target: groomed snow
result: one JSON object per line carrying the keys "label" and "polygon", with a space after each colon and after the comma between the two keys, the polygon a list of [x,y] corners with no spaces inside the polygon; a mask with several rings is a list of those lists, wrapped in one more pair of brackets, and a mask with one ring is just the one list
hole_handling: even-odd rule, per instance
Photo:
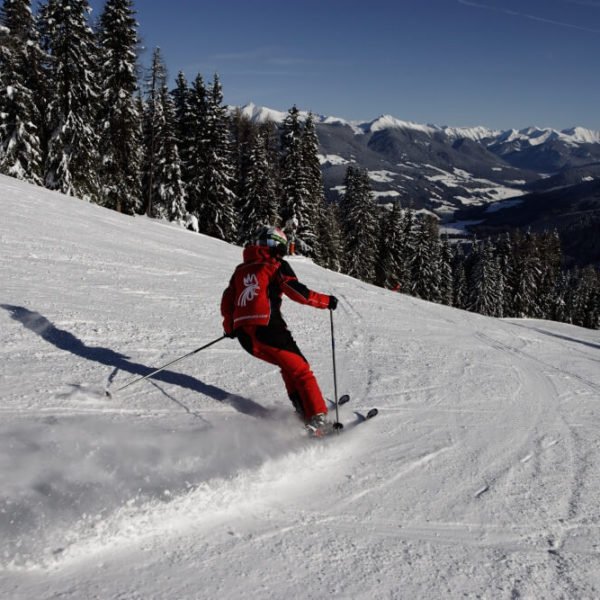
{"label": "groomed snow", "polygon": [[[241,253],[239,248],[142,217],[128,217],[0,176],[0,415],[0,597],[14,599],[315,598],[596,598],[600,596],[599,332],[551,322],[494,320],[393,293],[317,267],[304,259],[290,259],[301,279],[312,288],[337,295],[341,302],[334,316],[340,393],[351,393],[353,402],[341,410],[344,421],[353,419],[352,411],[378,406],[380,417],[325,443],[307,440],[292,415],[277,370],[246,355],[233,340],[226,340],[109,399],[102,393],[221,336],[218,300]],[[285,301],[284,315],[328,396],[332,395],[330,314]]]}

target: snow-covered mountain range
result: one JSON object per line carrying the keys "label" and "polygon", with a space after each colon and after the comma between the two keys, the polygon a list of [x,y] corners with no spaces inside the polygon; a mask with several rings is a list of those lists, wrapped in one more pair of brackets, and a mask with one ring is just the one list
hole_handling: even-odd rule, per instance
{"label": "snow-covered mountain range", "polygon": [[[377,419],[323,443],[307,439],[292,412],[278,370],[247,355],[234,340],[225,340],[118,394],[118,387],[220,336],[219,297],[241,255],[240,248],[155,220],[124,215],[0,175],[0,597],[15,600],[215,599],[351,598],[356,600],[478,598],[600,598],[598,531],[600,482],[598,332],[552,322],[491,319],[394,293],[318,267],[305,259],[290,258],[301,280],[313,289],[337,295],[341,303],[334,315],[339,390],[352,396],[351,404],[341,409],[345,422],[374,405],[381,411]],[[327,396],[333,393],[329,313],[301,306],[285,298],[282,311]]]}
{"label": "snow-covered mountain range", "polygon": [[[561,131],[531,127],[525,129],[500,131],[479,127],[454,127],[416,124],[387,115],[368,122],[352,122],[336,117],[315,115],[321,150],[321,162],[326,194],[332,202],[340,198],[348,165],[353,164],[368,169],[375,198],[382,204],[394,201],[437,216],[449,231],[484,229],[493,215],[493,230],[510,229],[516,222],[521,227],[556,227],[562,234],[576,238],[588,233],[573,228],[572,214],[583,209],[594,227],[600,226],[600,198],[596,193],[596,182],[600,182],[600,132],[577,127]],[[246,116],[256,121],[282,122],[287,113],[249,104],[241,109]],[[586,252],[581,256],[572,259],[581,264],[600,261],[600,251]],[[543,194],[549,192],[554,194],[551,211],[545,205]]]}
{"label": "snow-covered mountain range", "polygon": [[[352,128],[357,135],[371,133],[386,129],[399,129],[416,131],[432,136],[439,134],[444,134],[452,139],[466,138],[475,141],[484,141],[490,145],[517,141],[528,143],[534,146],[552,140],[559,140],[571,145],[600,143],[600,132],[580,127],[574,127],[563,130],[558,130],[551,128],[530,127],[521,129],[497,130],[487,128],[482,126],[462,127],[441,126],[429,124],[425,125],[399,119],[390,115],[382,115],[371,121],[350,121],[339,117],[319,115],[315,114],[314,118],[319,123],[327,125],[344,125]],[[270,121],[281,124],[288,113],[249,103],[241,108],[242,114],[256,122],[263,122]],[[300,111],[304,115],[308,115],[308,111]]]}

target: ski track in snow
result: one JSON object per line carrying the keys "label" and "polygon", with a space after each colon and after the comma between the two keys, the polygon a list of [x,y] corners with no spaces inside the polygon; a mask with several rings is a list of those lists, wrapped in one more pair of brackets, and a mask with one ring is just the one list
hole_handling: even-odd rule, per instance
{"label": "ski track in snow", "polygon": [[[352,401],[339,409],[345,422],[377,405],[380,417],[322,443],[307,440],[291,411],[277,370],[246,355],[233,340],[226,340],[155,377],[108,398],[103,394],[221,335],[217,304],[230,272],[240,259],[240,249],[162,223],[124,216],[0,176],[3,221],[0,225],[0,392],[0,596],[10,598],[459,598],[600,598],[600,452],[598,418],[600,339],[597,333],[562,324],[529,320],[494,320],[388,292],[318,268],[303,258],[290,259],[301,280],[316,290],[333,293],[341,300],[335,320],[339,394],[350,393]],[[284,300],[284,315],[328,398],[333,396],[329,315]]]}

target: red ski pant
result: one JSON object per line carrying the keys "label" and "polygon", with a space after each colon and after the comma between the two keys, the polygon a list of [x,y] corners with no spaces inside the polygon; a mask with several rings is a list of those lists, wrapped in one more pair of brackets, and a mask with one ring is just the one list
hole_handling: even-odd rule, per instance
{"label": "red ski pant", "polygon": [[[279,332],[277,343],[281,341],[281,334],[285,333],[284,338],[286,343],[278,345],[285,347],[277,347],[269,343],[267,329],[254,326],[245,326],[238,333],[238,338],[242,346],[255,357],[279,367],[288,395],[295,405],[299,398],[304,419],[307,421],[317,413],[327,413],[327,407],[318,384],[309,364],[298,349],[291,335],[287,330]],[[257,330],[263,329],[262,334],[257,337]]]}

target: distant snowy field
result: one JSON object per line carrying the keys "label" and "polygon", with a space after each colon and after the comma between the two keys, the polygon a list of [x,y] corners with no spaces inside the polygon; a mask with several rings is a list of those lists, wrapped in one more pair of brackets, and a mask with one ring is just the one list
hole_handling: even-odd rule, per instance
{"label": "distant snowy field", "polygon": [[[222,335],[218,307],[221,293],[241,255],[239,248],[142,217],[131,218],[0,176],[0,597],[13,599],[294,598],[600,598],[600,332],[550,322],[494,320],[392,293],[317,267],[304,259],[291,259],[301,279],[315,289],[337,295],[341,306],[334,312],[340,393],[351,393],[354,402],[341,410],[344,421],[353,420],[352,410],[381,409],[377,419],[325,443],[307,440],[293,416],[277,371],[245,354],[233,340],[224,340],[155,377],[108,399],[103,393]],[[284,301],[284,315],[328,396],[332,396],[331,345],[328,313]]]}

